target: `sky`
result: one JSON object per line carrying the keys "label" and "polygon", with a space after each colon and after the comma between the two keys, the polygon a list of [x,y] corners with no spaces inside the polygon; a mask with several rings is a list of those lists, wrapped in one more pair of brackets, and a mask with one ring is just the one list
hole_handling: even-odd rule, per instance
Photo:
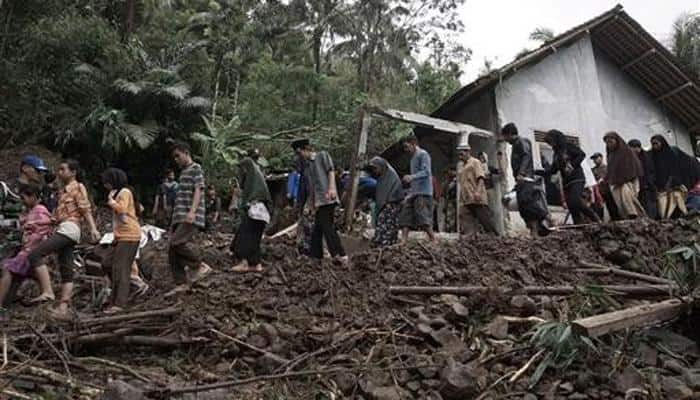
{"label": "sky", "polygon": [[557,34],[561,33],[613,8],[616,4],[621,3],[628,14],[635,19],[648,31],[663,43],[667,44],[671,34],[673,22],[682,12],[700,12],[700,0],[507,0],[466,0],[461,11],[466,30],[459,38],[460,43],[472,50],[472,58],[467,64],[461,80],[465,85],[477,78],[486,58],[492,61],[495,68],[509,63],[524,48],[534,49],[539,45],[528,40],[530,32],[541,26],[551,28]]}

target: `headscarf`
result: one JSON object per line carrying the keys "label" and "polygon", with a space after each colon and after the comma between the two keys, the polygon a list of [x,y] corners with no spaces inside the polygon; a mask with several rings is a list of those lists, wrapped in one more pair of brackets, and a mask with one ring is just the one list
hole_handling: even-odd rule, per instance
{"label": "headscarf", "polygon": [[116,199],[119,192],[128,185],[128,179],[126,174],[123,170],[116,168],[108,168],[103,172],[101,177],[103,183],[107,183],[111,186],[114,193],[112,197]]}
{"label": "headscarf", "polygon": [[268,207],[271,202],[271,198],[264,175],[255,161],[251,157],[246,157],[241,162],[239,166],[239,181],[241,189],[241,194],[240,199],[242,207],[246,207],[252,202],[258,201],[265,203]]}
{"label": "headscarf", "polygon": [[606,180],[609,184],[616,185],[621,185],[630,182],[643,176],[643,168],[639,159],[632,149],[631,149],[618,133],[614,132],[609,132],[604,136],[604,140],[611,138],[617,141],[617,146],[615,150],[608,150],[607,157],[608,162]]}
{"label": "headscarf", "polygon": [[677,187],[683,185],[691,189],[700,178],[700,164],[695,158],[690,156],[675,146],[670,146],[664,136],[660,135],[656,135],[651,138],[651,141],[658,141],[661,145],[661,150],[655,150],[652,147],[652,157],[655,169],[655,184],[658,190],[664,190]]}
{"label": "headscarf", "polygon": [[369,164],[377,169],[378,174],[375,198],[377,210],[381,211],[386,204],[394,202],[399,202],[403,200],[404,194],[401,182],[397,173],[393,167],[384,159],[380,157],[375,157],[370,160]]}

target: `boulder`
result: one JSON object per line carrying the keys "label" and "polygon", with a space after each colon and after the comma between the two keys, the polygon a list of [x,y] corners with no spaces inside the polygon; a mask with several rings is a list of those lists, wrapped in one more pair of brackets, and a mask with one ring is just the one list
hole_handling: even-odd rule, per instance
{"label": "boulder", "polygon": [[440,375],[441,381],[441,385],[439,390],[444,399],[449,400],[458,400],[473,397],[479,393],[479,386],[478,382],[482,376],[479,376],[479,371],[473,367],[459,363],[453,360],[448,360],[447,364],[442,370]]}
{"label": "boulder", "polygon": [[531,297],[524,295],[515,295],[511,300],[510,305],[515,308],[520,316],[524,317],[528,317],[537,314],[537,306],[535,301]]}

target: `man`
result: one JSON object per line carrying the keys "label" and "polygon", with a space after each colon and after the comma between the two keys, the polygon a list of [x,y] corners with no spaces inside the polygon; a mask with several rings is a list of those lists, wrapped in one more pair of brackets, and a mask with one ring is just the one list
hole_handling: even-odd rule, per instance
{"label": "man", "polygon": [[178,185],[175,179],[175,172],[171,169],[167,169],[163,183],[159,186],[157,195],[154,202],[153,215],[156,219],[157,223],[162,226],[170,226]]}
{"label": "man", "polygon": [[193,161],[189,145],[183,142],[176,142],[173,147],[172,153],[175,163],[181,168],[181,172],[172,217],[168,255],[171,271],[176,284],[175,288],[166,294],[166,298],[186,291],[190,288],[187,282],[186,267],[198,267],[192,279],[193,283],[212,272],[212,268],[202,261],[201,253],[197,245],[193,243],[196,232],[205,228],[205,203],[204,194],[205,184],[203,172],[201,166]]}
{"label": "man", "polygon": [[658,219],[657,198],[655,183],[655,172],[653,159],[650,153],[642,149],[642,143],[637,139],[633,139],[628,142],[628,145],[638,157],[642,165],[644,175],[640,180],[640,190],[638,198],[645,210],[648,217],[654,219]]}
{"label": "man", "polygon": [[545,235],[549,233],[549,228],[547,222],[549,215],[544,191],[539,183],[534,179],[534,166],[532,148],[531,142],[527,139],[519,136],[518,129],[514,123],[509,123],[502,128],[501,133],[505,141],[512,145],[511,164],[512,172],[516,182],[515,188],[519,212],[533,236]]}
{"label": "man", "polygon": [[486,232],[495,235],[499,235],[495,227],[492,214],[488,206],[488,196],[485,184],[486,173],[484,169],[483,164],[480,160],[472,156],[470,145],[462,145],[457,148],[459,152],[459,163],[457,169],[457,179],[459,184],[460,198],[460,225],[463,232],[468,228],[469,222],[469,217],[476,218]]}
{"label": "man", "polygon": [[[615,203],[610,190],[610,187],[606,180],[607,172],[607,167],[604,163],[604,159],[602,153],[596,152],[591,157],[594,163],[594,167],[591,169],[596,180],[599,192],[608,211],[611,220],[614,221],[621,220]],[[596,211],[597,211],[602,220],[604,216],[604,209],[599,207]]]}
{"label": "man", "polygon": [[311,257],[320,261],[323,257],[323,240],[325,240],[332,258],[337,258],[345,264],[349,260],[345,252],[335,226],[335,209],[339,202],[334,165],[330,156],[326,151],[314,152],[308,139],[302,139],[292,143],[293,149],[305,163],[303,175],[307,178],[309,189],[309,200],[311,209],[316,211],[313,228],[311,235],[310,247]]}
{"label": "man", "polygon": [[639,189],[639,178],[643,176],[643,169],[638,157],[629,147],[619,134],[615,132],[608,132],[603,139],[606,145],[608,165],[607,174],[605,180],[610,186],[611,193],[620,216],[625,219],[633,219],[645,215],[645,211],[638,199]]}
{"label": "man", "polygon": [[403,140],[403,146],[405,151],[412,155],[410,163],[410,175],[404,176],[402,180],[404,184],[410,185],[409,190],[399,217],[399,225],[402,229],[402,238],[401,243],[405,244],[408,239],[409,229],[420,229],[426,232],[430,240],[434,242],[436,240],[432,226],[433,222],[433,180],[430,155],[418,145],[418,139],[414,134]]}
{"label": "man", "polygon": [[30,154],[23,157],[20,163],[20,167],[19,176],[13,181],[8,183],[12,192],[18,195],[23,187],[32,186],[39,189],[39,199],[41,203],[47,207],[50,212],[55,207],[51,207],[50,197],[50,193],[45,182],[45,175],[49,172],[41,158],[35,155]]}

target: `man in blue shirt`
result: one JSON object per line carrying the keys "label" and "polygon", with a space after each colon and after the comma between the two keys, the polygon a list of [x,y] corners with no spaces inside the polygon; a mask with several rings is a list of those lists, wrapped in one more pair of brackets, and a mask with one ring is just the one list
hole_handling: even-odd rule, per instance
{"label": "man in blue shirt", "polygon": [[431,159],[429,154],[423,149],[419,147],[417,136],[411,135],[403,141],[404,150],[412,155],[410,163],[410,174],[403,177],[403,183],[410,185],[407,197],[404,201],[402,210],[399,219],[399,225],[402,229],[402,244],[406,243],[410,229],[420,229],[426,232],[431,241],[435,241],[435,236],[432,228],[433,212],[433,187],[432,182]]}

